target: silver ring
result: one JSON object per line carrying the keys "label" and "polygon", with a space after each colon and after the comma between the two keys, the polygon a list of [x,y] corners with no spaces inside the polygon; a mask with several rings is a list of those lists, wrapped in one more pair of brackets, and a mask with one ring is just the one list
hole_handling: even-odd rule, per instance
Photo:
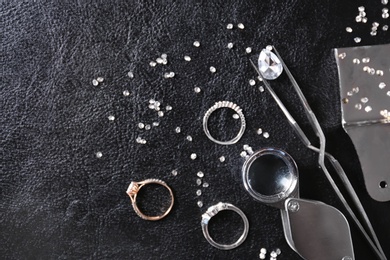
{"label": "silver ring", "polygon": [[[232,102],[228,101],[219,101],[206,112],[203,118],[203,129],[207,137],[212,141],[218,144],[225,145],[229,145],[234,144],[240,140],[244,133],[246,128],[246,123],[244,115],[241,108],[237,105]],[[233,109],[239,116],[241,123],[241,127],[239,132],[236,137],[230,140],[226,141],[221,141],[217,140],[211,135],[209,130],[208,127],[208,120],[211,114],[218,109],[222,108],[226,108],[224,107],[228,108]]]}
{"label": "silver ring", "polygon": [[[209,243],[213,246],[219,249],[224,250],[228,250],[236,248],[244,242],[247,236],[249,229],[249,222],[246,216],[240,209],[233,205],[232,204],[219,202],[219,203],[213,206],[209,207],[207,211],[202,215],[202,219],[201,223],[202,229],[204,236]],[[240,215],[244,222],[244,232],[236,242],[230,245],[220,244],[214,241],[211,237],[208,230],[208,224],[211,218],[215,216],[219,212],[223,210],[230,210],[234,211]]]}

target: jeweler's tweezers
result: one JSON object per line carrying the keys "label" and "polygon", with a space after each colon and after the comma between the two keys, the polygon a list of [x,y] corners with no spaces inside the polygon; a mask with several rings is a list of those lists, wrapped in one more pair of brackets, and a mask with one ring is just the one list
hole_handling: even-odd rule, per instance
{"label": "jeweler's tweezers", "polygon": [[[306,115],[310,123],[320,140],[320,148],[313,146],[306,135],[296,121],[292,116],[274,91],[266,79],[265,80],[255,64],[250,60],[251,63],[259,75],[259,79],[263,81],[265,86],[272,96],[287,118],[290,124],[298,135],[305,146],[319,154],[318,163],[325,174],[332,187],[355,223],[373,250],[379,258],[385,260],[387,259],[377,237],[369,219],[357,195],[343,169],[337,160],[330,154],[325,151],[326,139],[321,127],[314,113],[311,109],[299,86],[276,49],[272,45],[272,48],[279,59],[290,80],[304,107]],[[363,227],[347,202],[336,184],[332,178],[324,163],[325,156],[326,156],[340,178],[358,210],[360,216],[364,219],[365,225],[373,239],[376,242],[374,243]]]}

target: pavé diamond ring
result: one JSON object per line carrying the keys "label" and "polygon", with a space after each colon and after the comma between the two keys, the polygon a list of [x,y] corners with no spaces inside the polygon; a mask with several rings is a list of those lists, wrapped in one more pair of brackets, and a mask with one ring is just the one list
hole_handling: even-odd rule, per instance
{"label": "pav\u00e9 diamond ring", "polygon": [[[246,216],[240,209],[233,205],[232,204],[219,202],[219,203],[213,206],[209,207],[207,211],[202,215],[202,219],[201,224],[203,233],[207,241],[213,246],[219,249],[224,250],[228,250],[236,248],[244,242],[247,236],[249,229],[249,222]],[[208,229],[208,224],[211,218],[218,214],[218,212],[222,211],[223,210],[230,210],[234,211],[240,215],[244,223],[244,231],[237,241],[232,244],[228,245],[224,244],[220,244],[214,241],[212,237],[210,235]]]}
{"label": "pav\u00e9 diamond ring", "polygon": [[[168,215],[172,208],[174,203],[174,198],[173,193],[171,189],[165,182],[158,179],[146,179],[146,180],[139,182],[131,182],[126,192],[129,196],[131,200],[133,208],[137,215],[143,219],[153,221],[159,220],[163,218]],[[164,186],[169,191],[171,199],[171,202],[169,207],[162,215],[154,216],[148,216],[142,213],[138,207],[136,202],[138,191],[144,186],[148,184],[158,184]]]}
{"label": "pav\u00e9 diamond ring", "polygon": [[[203,129],[207,137],[212,141],[218,144],[225,145],[229,145],[234,144],[240,140],[244,133],[246,128],[246,123],[245,118],[240,107],[232,102],[228,101],[220,101],[215,103],[205,114],[203,118]],[[240,119],[241,123],[241,127],[239,132],[236,137],[230,140],[226,141],[221,141],[217,140],[211,135],[209,130],[208,127],[208,120],[211,114],[215,111],[221,108],[229,108],[234,110],[238,115]]]}

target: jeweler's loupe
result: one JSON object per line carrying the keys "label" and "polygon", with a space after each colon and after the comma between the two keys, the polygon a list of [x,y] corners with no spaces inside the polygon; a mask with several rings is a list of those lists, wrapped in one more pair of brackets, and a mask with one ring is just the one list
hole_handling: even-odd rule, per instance
{"label": "jeweler's loupe", "polygon": [[270,148],[265,148],[254,153],[248,158],[244,164],[242,172],[244,186],[251,196],[263,203],[283,209],[284,207],[284,202],[287,198],[298,197],[298,170],[295,162],[289,154],[281,150]]}
{"label": "jeweler's loupe", "polygon": [[300,255],[304,259],[328,260],[331,259],[354,259],[353,247],[348,222],[342,213],[333,207],[318,201],[303,199],[299,198],[298,177],[298,169],[296,164],[292,157],[284,151],[272,148],[265,148],[254,153],[245,161],[242,171],[243,181],[245,188],[251,196],[263,203],[280,209],[284,233],[286,240],[290,247]]}

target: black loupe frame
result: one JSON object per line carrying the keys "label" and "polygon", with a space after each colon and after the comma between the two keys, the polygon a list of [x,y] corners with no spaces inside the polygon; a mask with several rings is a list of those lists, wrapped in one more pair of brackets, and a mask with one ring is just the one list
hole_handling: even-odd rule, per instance
{"label": "black loupe frame", "polygon": [[[289,197],[298,197],[298,190],[297,186],[298,182],[298,169],[296,163],[290,155],[284,151],[276,148],[265,148],[255,152],[247,158],[243,166],[242,171],[243,183],[245,188],[251,196],[257,200],[266,204],[278,204]],[[249,172],[252,165],[257,159],[266,155],[271,155],[283,160],[283,161],[288,168],[288,171],[291,178],[289,185],[285,187],[282,191],[272,195],[265,195],[260,193],[253,189],[250,183],[249,176]],[[274,205],[279,207],[283,207],[283,205]]]}

